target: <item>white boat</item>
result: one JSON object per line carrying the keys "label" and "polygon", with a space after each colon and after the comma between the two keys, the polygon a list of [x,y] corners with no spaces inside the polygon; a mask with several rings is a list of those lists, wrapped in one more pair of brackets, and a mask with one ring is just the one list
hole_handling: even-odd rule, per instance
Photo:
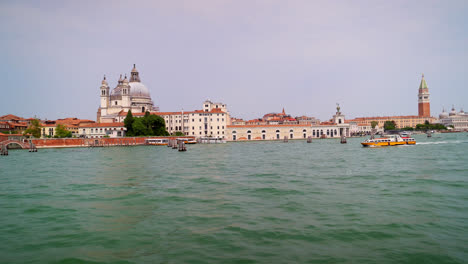
{"label": "white boat", "polygon": [[165,138],[152,138],[148,139],[145,139],[145,144],[148,145],[168,145],[169,141],[169,139]]}

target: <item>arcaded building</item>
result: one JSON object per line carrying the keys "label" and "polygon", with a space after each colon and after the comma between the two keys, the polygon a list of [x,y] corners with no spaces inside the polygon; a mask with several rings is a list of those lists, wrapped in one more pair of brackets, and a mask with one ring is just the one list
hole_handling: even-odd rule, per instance
{"label": "arcaded building", "polygon": [[125,77],[120,76],[116,87],[111,90],[105,77],[105,75],[100,88],[100,94],[101,102],[97,112],[97,122],[104,122],[108,123],[117,122],[118,114],[122,111],[127,112],[130,110],[134,113],[143,113],[147,111],[157,111],[154,105],[148,89],[141,81],[138,70],[137,71],[135,64],[130,74],[130,78],[129,80],[125,74]]}

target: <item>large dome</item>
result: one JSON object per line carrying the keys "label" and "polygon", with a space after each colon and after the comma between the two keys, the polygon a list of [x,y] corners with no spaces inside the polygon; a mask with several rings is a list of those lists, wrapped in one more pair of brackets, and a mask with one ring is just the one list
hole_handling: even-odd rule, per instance
{"label": "large dome", "polygon": [[131,88],[130,89],[130,95],[133,97],[146,97],[150,98],[150,94],[148,89],[145,85],[140,82],[130,82],[129,84]]}

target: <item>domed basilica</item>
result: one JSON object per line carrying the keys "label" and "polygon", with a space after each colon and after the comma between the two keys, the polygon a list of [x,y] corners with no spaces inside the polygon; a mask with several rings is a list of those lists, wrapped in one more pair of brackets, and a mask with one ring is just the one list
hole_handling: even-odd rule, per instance
{"label": "domed basilica", "polygon": [[134,66],[130,75],[130,81],[125,74],[123,80],[121,74],[117,85],[110,93],[110,89],[105,77],[105,75],[100,88],[101,94],[100,93],[101,101],[100,106],[97,112],[97,122],[116,122],[119,113],[127,112],[130,110],[134,113],[143,113],[147,111],[157,111],[153,104],[148,88],[140,81],[139,73],[134,63]]}

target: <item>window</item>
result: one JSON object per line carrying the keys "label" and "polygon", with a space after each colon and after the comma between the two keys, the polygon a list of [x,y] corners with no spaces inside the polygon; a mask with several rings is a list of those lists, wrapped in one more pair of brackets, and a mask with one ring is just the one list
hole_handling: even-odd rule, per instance
{"label": "window", "polygon": [[115,101],[115,105],[117,105],[117,101]]}
{"label": "window", "polygon": [[266,136],[265,134],[262,134],[262,139],[265,140]]}
{"label": "window", "polygon": [[236,135],[234,133],[233,135],[233,139],[235,142],[236,139]]}
{"label": "window", "polygon": [[192,119],[192,122],[194,122],[194,119]]}

